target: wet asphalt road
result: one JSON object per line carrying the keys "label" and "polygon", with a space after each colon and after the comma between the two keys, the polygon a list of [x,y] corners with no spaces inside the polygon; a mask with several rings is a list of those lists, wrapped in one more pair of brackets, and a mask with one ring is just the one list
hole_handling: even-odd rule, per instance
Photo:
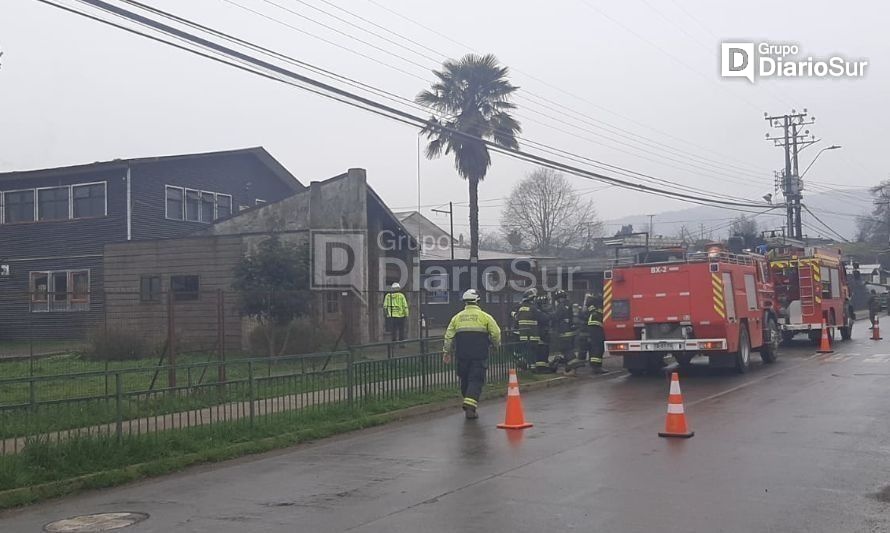
{"label": "wet asphalt road", "polygon": [[697,368],[680,377],[688,416],[696,436],[689,440],[664,440],[656,435],[663,425],[668,389],[664,378],[612,375],[596,380],[580,376],[576,384],[523,395],[527,417],[536,426],[520,433],[495,429],[503,414],[503,402],[483,403],[480,420],[467,422],[456,410],[253,458],[189,470],[181,474],[44,504],[0,516],[0,532],[36,532],[52,520],[91,512],[136,511],[150,513],[150,519],[120,532],[443,532],[474,531],[497,532],[588,531],[619,532],[890,532],[890,491],[880,494],[890,483],[890,341],[870,342],[861,321],[851,342],[837,344],[833,355],[818,355],[805,343],[783,351],[778,364],[765,366],[756,361],[747,375]]}

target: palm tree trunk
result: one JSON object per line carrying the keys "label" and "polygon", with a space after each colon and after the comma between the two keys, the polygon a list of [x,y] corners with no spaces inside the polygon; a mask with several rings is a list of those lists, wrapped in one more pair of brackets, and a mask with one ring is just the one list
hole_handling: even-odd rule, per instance
{"label": "palm tree trunk", "polygon": [[471,263],[476,263],[478,259],[479,225],[478,214],[478,188],[479,180],[472,177],[468,179],[469,185],[469,205],[470,239],[470,253],[469,257]]}

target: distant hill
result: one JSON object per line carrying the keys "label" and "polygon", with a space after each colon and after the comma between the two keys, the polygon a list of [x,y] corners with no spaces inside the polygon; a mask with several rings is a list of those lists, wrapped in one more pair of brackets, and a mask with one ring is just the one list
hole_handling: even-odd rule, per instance
{"label": "distant hill", "polygon": [[[873,208],[872,197],[867,189],[847,189],[839,192],[805,193],[804,203],[813,213],[833,230],[848,239],[852,239],[856,232],[856,216],[869,214]],[[702,206],[656,214],[654,218],[654,234],[669,237],[680,236],[681,231],[685,233],[685,237],[699,238],[703,231],[706,238],[723,238],[727,237],[730,221],[744,213],[722,208]],[[641,214],[606,221],[605,232],[607,236],[617,232],[622,225],[632,224],[635,231],[647,231],[649,223],[649,216]],[[767,230],[784,226],[784,208],[777,208],[769,214],[757,215],[756,219],[761,230]],[[809,236],[837,237],[807,212],[803,212],[804,233]]]}

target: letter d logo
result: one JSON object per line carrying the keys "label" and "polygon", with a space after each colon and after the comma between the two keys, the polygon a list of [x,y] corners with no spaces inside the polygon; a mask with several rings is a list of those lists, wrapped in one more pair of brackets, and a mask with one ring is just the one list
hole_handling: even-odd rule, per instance
{"label": "letter d logo", "polygon": [[725,42],[721,44],[721,77],[744,77],[754,84],[754,71],[755,67],[754,48],[754,43],[750,42],[744,43],[731,43]]}

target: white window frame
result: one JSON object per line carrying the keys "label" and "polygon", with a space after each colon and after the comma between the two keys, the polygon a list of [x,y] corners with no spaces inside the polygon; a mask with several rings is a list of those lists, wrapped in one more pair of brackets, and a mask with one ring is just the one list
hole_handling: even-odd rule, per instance
{"label": "white window frame", "polygon": [[[185,221],[185,188],[178,186],[165,185],[164,193],[165,213],[165,218],[169,220]],[[181,210],[180,208],[181,214],[180,218],[171,218],[169,215],[168,204],[167,189],[174,189],[178,190],[182,193]]]}
{"label": "white window frame", "polygon": [[28,192],[28,191],[32,192],[33,196],[33,210],[32,221],[14,222],[7,223],[9,224],[21,224],[34,223],[38,222],[37,215],[37,207],[38,201],[36,189],[32,188],[25,188],[23,189],[17,189],[2,191],[3,200],[4,204],[4,210],[3,217],[0,221],[5,224],[7,224],[5,220],[5,196],[7,193]]}
{"label": "white window frame", "polygon": [[[99,181],[97,182],[92,182],[72,184],[70,186],[70,218],[73,220],[82,220],[108,217],[108,190],[107,181]],[[75,200],[73,192],[74,188],[89,186],[93,186],[96,185],[103,185],[104,209],[102,216],[86,217],[82,217],[76,218],[74,211],[74,202]]]}
{"label": "white window frame", "polygon": [[[164,193],[165,211],[165,219],[185,222],[211,224],[219,219],[219,197],[225,197],[230,199],[230,216],[237,212],[233,195],[225,193],[221,193],[174,185],[165,185]],[[175,189],[181,191],[182,195],[182,217],[177,219],[169,217],[169,211],[167,205],[167,189]],[[189,192],[197,193],[198,197],[198,220],[193,220],[187,219],[187,197]],[[202,204],[204,195],[213,195],[213,216],[212,220],[203,220],[203,208]]]}
{"label": "white window frame", "polygon": [[229,216],[235,215],[235,210],[234,199],[231,194],[216,193],[214,202],[215,208],[215,216],[214,220],[218,220],[220,218],[219,213],[219,197],[227,197],[229,200]]}
{"label": "white window frame", "polygon": [[[41,270],[29,271],[28,276],[29,310],[33,313],[66,312],[86,312],[90,310],[91,300],[91,290],[92,280],[91,269],[87,268],[83,269],[57,270]],[[35,304],[40,302],[35,302],[32,281],[34,274],[45,274],[47,277],[47,291],[43,309],[35,309]],[[67,283],[70,286],[65,301],[64,308],[59,308],[53,303],[52,299],[55,291],[54,283],[55,276],[63,273],[66,275]],[[86,273],[87,277],[87,284],[86,301],[73,303],[71,300],[73,293],[72,275],[78,273]]]}
{"label": "white window frame", "polygon": [[[46,222],[58,222],[72,219],[73,207],[71,185],[66,186],[39,187],[34,189],[35,205],[35,222],[45,223]],[[67,189],[68,197],[68,214],[67,218],[54,219],[50,220],[40,220],[40,199],[39,197],[40,191],[51,190],[54,189]]]}

